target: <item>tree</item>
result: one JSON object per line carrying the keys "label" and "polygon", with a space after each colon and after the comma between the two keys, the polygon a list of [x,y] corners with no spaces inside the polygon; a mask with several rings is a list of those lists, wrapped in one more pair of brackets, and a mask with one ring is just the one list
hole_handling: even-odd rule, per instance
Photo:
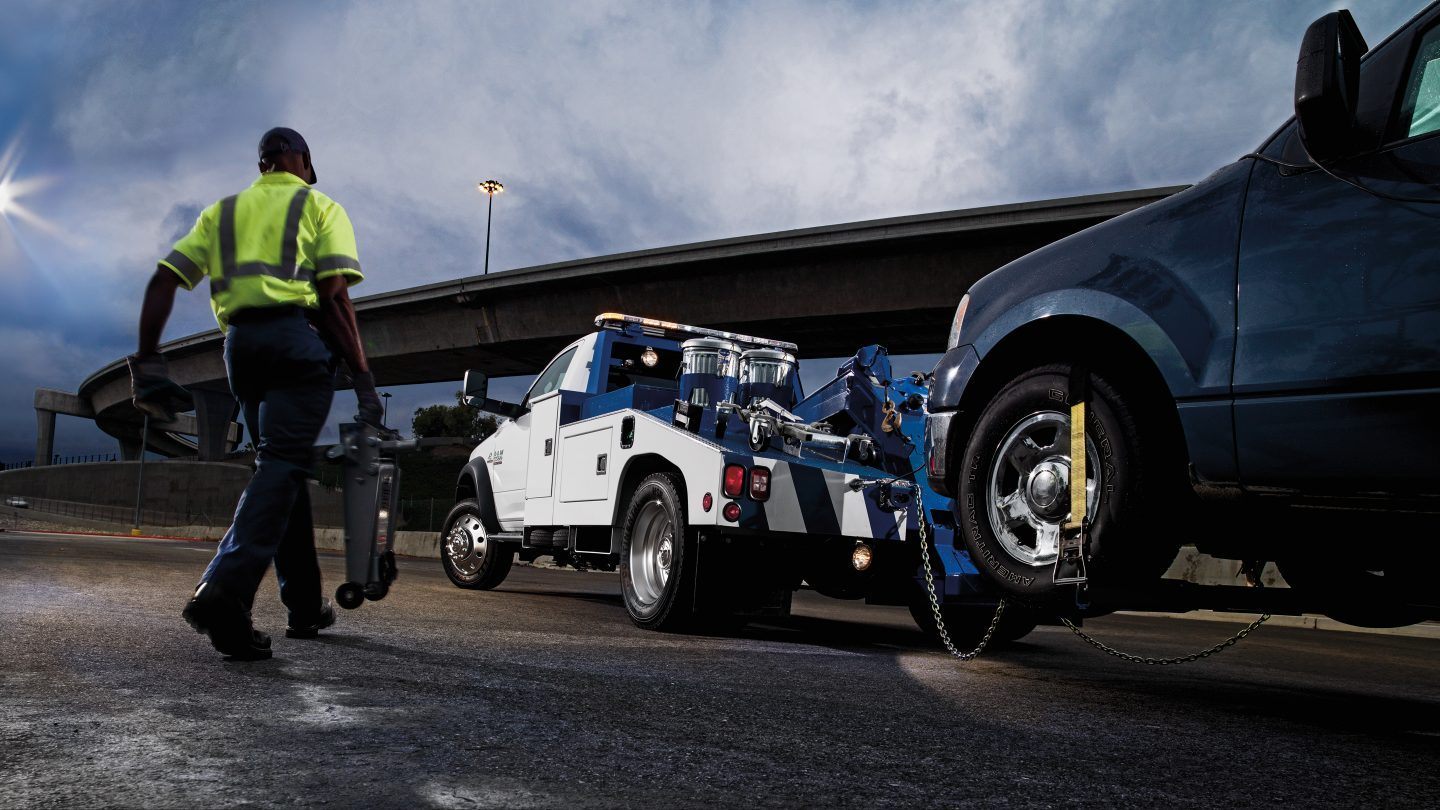
{"label": "tree", "polygon": [[462,437],[478,443],[496,431],[500,423],[495,416],[463,404],[461,393],[456,392],[456,405],[437,404],[416,409],[412,421],[412,431],[415,437]]}

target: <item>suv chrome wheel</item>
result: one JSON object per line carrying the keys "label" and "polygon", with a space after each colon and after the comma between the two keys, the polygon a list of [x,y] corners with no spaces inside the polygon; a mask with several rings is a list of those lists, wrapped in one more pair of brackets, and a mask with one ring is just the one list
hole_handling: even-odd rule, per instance
{"label": "suv chrome wheel", "polygon": [[[1070,517],[1070,418],[1068,412],[1042,411],[1026,417],[1008,431],[991,463],[986,490],[989,517],[997,539],[1006,552],[1017,561],[1035,567],[1052,565],[1057,557],[1061,527]],[[1095,514],[1102,475],[1095,444],[1087,434],[1086,443],[1088,464],[1086,486],[1087,512]]]}

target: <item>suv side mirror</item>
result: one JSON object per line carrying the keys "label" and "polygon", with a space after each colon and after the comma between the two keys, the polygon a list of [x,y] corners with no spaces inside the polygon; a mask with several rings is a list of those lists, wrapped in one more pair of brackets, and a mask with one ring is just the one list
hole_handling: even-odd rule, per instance
{"label": "suv side mirror", "polygon": [[462,389],[462,399],[465,405],[480,407],[487,397],[488,389],[488,377],[482,372],[475,370],[467,370],[464,375]]}
{"label": "suv side mirror", "polygon": [[1313,161],[1320,162],[1347,155],[1355,150],[1357,125],[1355,114],[1359,84],[1360,60],[1368,47],[1349,10],[1339,10],[1325,15],[1311,24],[1304,35],[1297,64],[1294,103],[1301,141]]}

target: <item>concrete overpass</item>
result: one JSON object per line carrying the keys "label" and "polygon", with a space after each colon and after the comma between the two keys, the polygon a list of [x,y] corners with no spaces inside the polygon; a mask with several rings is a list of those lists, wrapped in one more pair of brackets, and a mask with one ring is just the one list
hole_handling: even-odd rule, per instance
{"label": "concrete overpass", "polygon": [[[942,349],[956,302],[975,280],[1011,260],[1082,229],[1173,194],[1184,187],[1169,187],[934,213],[726,239],[550,264],[367,296],[355,302],[376,380],[385,386],[459,379],[467,368],[482,368],[493,377],[537,373],[561,346],[590,330],[599,311],[619,311],[795,341],[804,357],[842,356],[867,343],[882,343],[896,353],[934,352]],[[197,413],[151,433],[150,449],[169,455],[196,455],[203,460],[219,459],[238,442],[234,406],[225,383],[221,332],[211,330],[162,345],[174,380],[196,392]],[[37,463],[50,458],[55,412],[93,418],[132,458],[139,448],[140,417],[130,404],[129,377],[122,358],[90,375],[75,394],[39,390],[35,402],[38,418]]]}

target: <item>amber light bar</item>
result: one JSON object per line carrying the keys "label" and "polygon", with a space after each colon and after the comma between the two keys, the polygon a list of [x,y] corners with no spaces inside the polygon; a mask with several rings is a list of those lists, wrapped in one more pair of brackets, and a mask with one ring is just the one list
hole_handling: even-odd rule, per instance
{"label": "amber light bar", "polygon": [[647,330],[662,330],[666,333],[676,333],[697,336],[713,337],[751,346],[776,348],[793,353],[798,352],[798,346],[794,343],[750,336],[724,331],[617,313],[602,313],[594,319],[596,327],[621,329],[628,324],[638,325]]}

